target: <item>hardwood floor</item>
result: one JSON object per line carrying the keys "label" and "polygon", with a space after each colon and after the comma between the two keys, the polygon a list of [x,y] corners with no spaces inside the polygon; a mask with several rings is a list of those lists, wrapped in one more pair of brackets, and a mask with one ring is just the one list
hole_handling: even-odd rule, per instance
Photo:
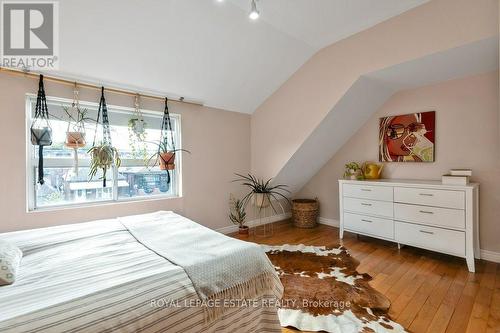
{"label": "hardwood floor", "polygon": [[[423,332],[436,333],[445,332],[500,333],[500,264],[480,260],[476,261],[476,273],[469,273],[464,259],[409,247],[398,249],[396,244],[363,236],[358,236],[347,233],[341,243],[350,251],[352,256],[360,261],[358,272],[370,274],[373,278],[370,284],[390,299],[392,303],[389,313],[392,319],[398,322],[410,331],[416,333]],[[260,237],[253,234],[239,238],[258,243],[278,245],[287,243],[291,244],[322,245],[333,246],[339,243],[338,228],[321,225],[314,229],[300,229],[293,227],[289,221],[274,223],[274,234],[269,237]],[[292,329],[283,329],[283,333],[298,332]]]}

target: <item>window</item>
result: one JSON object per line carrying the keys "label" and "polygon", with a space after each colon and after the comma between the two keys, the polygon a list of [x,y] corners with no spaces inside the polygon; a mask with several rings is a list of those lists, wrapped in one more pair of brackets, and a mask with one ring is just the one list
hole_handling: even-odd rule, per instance
{"label": "window", "polygon": [[[75,167],[75,151],[65,146],[66,134],[68,127],[68,117],[64,109],[71,106],[72,100],[47,97],[53,141],[51,146],[43,147],[45,183],[41,185],[37,183],[38,147],[32,145],[28,138],[28,209],[33,210],[53,207],[165,197],[175,197],[180,195],[180,183],[181,155],[176,156],[176,170],[164,171],[157,166],[153,166],[147,161],[158,149],[156,144],[160,139],[161,126],[163,113],[142,110],[146,126],[146,138],[143,143],[136,141],[133,133],[129,131],[128,122],[133,115],[134,109],[108,105],[108,109],[112,143],[118,150],[122,162],[119,168],[114,167],[107,172],[107,185],[104,189],[101,178],[102,174],[98,174],[90,181],[89,176],[90,157],[87,151],[91,148],[96,130],[95,122],[89,121],[85,122],[86,134],[86,146],[78,150],[78,168]],[[171,114],[175,144],[180,147],[180,116]],[[36,95],[27,97],[28,135],[36,103]],[[94,103],[80,102],[81,109],[88,109],[87,118],[96,119],[99,104]],[[97,127],[97,139],[102,135],[102,126]],[[171,182],[167,184],[168,172],[170,172]]]}

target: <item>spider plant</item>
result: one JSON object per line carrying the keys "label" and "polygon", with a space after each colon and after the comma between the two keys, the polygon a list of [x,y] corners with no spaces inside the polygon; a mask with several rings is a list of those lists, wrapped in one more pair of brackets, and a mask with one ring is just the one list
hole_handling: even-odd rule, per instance
{"label": "spider plant", "polygon": [[260,210],[269,206],[271,206],[274,212],[278,213],[271,199],[274,199],[281,207],[281,204],[279,200],[284,199],[287,204],[290,204],[290,201],[286,195],[292,193],[285,187],[289,186],[282,184],[272,184],[272,178],[265,181],[250,174],[244,175],[234,174],[239,177],[232,182],[238,182],[250,189],[250,192],[245,195],[242,200],[243,207],[246,207],[252,198],[253,202]]}
{"label": "spider plant", "polygon": [[117,149],[111,145],[107,143],[102,144],[93,146],[88,152],[91,156],[90,172],[89,174],[90,180],[96,175],[99,169],[102,169],[103,173],[102,179],[103,181],[103,187],[106,187],[106,174],[108,169],[114,164],[118,167],[121,165],[121,160]]}
{"label": "spider plant", "polygon": [[148,160],[146,164],[148,166],[154,166],[159,165],[162,170],[175,170],[175,156],[177,152],[183,152],[190,153],[190,151],[183,149],[174,149],[166,140],[156,142],[148,142],[154,144],[158,147],[158,151],[151,155]]}

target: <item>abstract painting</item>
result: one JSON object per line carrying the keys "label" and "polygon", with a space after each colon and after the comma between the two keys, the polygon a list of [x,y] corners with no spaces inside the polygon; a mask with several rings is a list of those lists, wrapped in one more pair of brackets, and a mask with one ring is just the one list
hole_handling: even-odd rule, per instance
{"label": "abstract painting", "polygon": [[379,161],[384,162],[434,162],[435,158],[435,111],[425,112],[385,117],[380,118],[379,137]]}

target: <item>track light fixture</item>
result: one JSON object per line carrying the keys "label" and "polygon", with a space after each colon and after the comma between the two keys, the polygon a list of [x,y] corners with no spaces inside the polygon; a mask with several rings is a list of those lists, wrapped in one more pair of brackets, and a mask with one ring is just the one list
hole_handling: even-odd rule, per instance
{"label": "track light fixture", "polygon": [[260,14],[257,8],[256,1],[257,0],[251,0],[251,10],[249,14],[249,18],[252,20],[257,20],[259,18]]}

